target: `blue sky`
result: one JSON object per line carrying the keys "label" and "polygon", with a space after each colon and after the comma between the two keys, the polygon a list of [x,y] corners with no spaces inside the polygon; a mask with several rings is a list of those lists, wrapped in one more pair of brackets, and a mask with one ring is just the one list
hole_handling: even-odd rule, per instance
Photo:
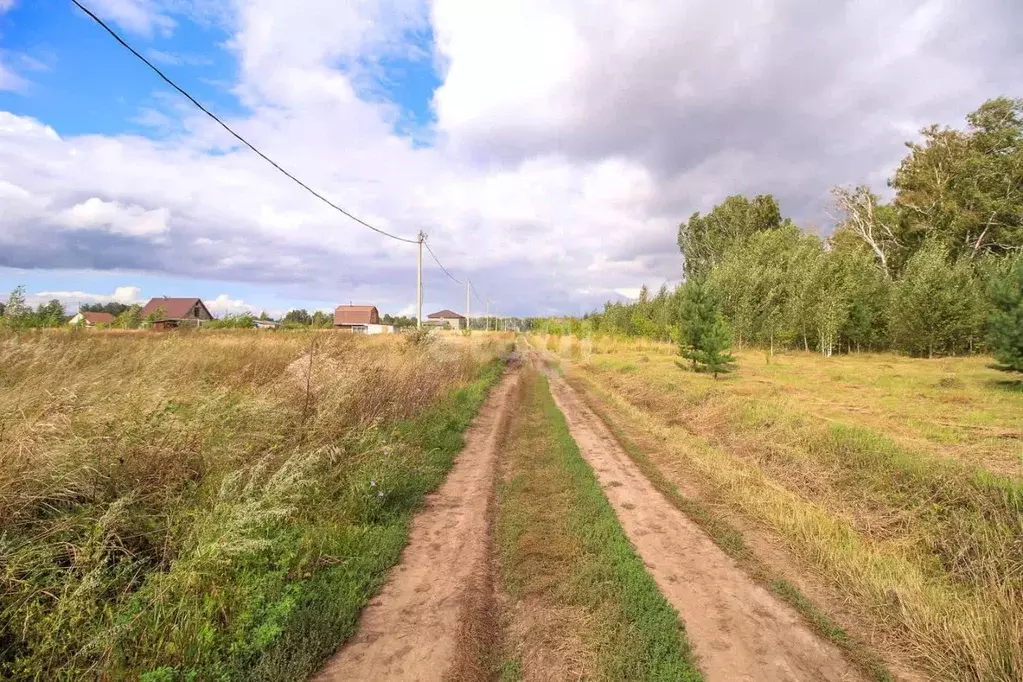
{"label": "blue sky", "polygon": [[[18,1],[0,20],[3,49],[39,63],[26,67],[31,84],[24,92],[0,92],[0,108],[44,120],[62,135],[130,133],[155,138],[162,132],[140,120],[146,110],[171,113],[170,108],[191,106],[67,0]],[[171,15],[174,27],[141,35],[112,24],[127,41],[187,91],[223,119],[241,115],[245,110],[231,91],[237,80],[237,59],[228,46],[231,35],[214,20],[196,21],[184,15]],[[435,120],[429,103],[440,82],[432,60],[432,32],[428,29],[409,35],[408,45],[423,55],[417,59],[388,57],[380,59],[371,79],[361,91],[367,99],[382,98],[399,106],[400,114],[395,129],[410,134],[427,127]]]}
{"label": "blue sky", "polygon": [[[344,208],[395,234],[413,236],[422,229],[447,267],[508,314],[581,313],[679,277],[682,266],[675,239],[678,222],[734,193],[777,195],[784,212],[809,229],[830,230],[829,191],[832,186],[868,183],[880,192],[919,128],[932,123],[962,126],[966,114],[992,96],[1021,94],[1023,4],[998,1],[878,0],[750,4],[737,0],[710,0],[580,3],[575,0],[359,0],[91,0],[88,4],[142,52],[273,158]],[[223,302],[220,311],[329,307],[347,301],[375,304],[385,312],[409,312],[415,296],[415,246],[388,240],[338,215],[280,175],[192,108],[65,0],[0,0],[0,292],[24,283],[30,294],[63,292],[65,301],[191,294]],[[464,288],[447,279],[428,257],[424,260],[425,310],[464,307]]]}
{"label": "blue sky", "polygon": [[[0,91],[0,109],[46,122],[62,137],[84,135],[133,135],[158,140],[180,134],[180,112],[192,106],[116,42],[92,20],[66,0],[39,0],[16,3],[0,20],[3,50],[15,55],[32,83],[16,91]],[[229,120],[246,115],[246,109],[233,92],[238,69],[236,56],[229,47],[231,36],[215,19],[170,15],[172,25],[140,33],[114,24],[115,29],[156,66],[221,118]],[[47,270],[0,267],[0,293],[21,284],[40,301],[49,293],[60,293],[69,309],[79,305],[73,292],[107,294],[119,286],[139,287],[143,296],[188,295],[201,291],[207,298],[230,290],[230,298],[278,312],[294,307],[330,308],[337,304],[335,300],[242,282],[229,282],[128,271]],[[395,133],[413,138],[417,145],[428,145],[434,116],[429,102],[440,82],[431,60],[432,34],[428,28],[409,35],[409,47],[420,52],[419,59],[385,57],[373,65],[371,77],[360,79],[357,90],[366,100],[386,102],[397,107],[390,123]],[[223,144],[233,143],[224,133]],[[367,284],[355,279],[355,286]]]}
{"label": "blue sky", "polygon": [[[43,68],[29,72],[31,84],[24,92],[0,92],[0,107],[45,121],[63,135],[128,133],[151,136],[158,131],[139,121],[146,108],[160,111],[167,108],[170,91],[158,85],[154,74],[150,73],[97,25],[66,0],[36,0],[32,2],[20,2],[2,18],[4,48],[39,61]],[[130,42],[137,42],[146,49],[140,51],[169,72],[197,97],[226,116],[240,112],[237,101],[225,87],[234,82],[236,68],[233,57],[222,46],[229,36],[213,25],[202,26],[186,20],[177,24],[169,37],[156,30],[149,38],[127,35]],[[167,63],[174,58],[184,61]]]}

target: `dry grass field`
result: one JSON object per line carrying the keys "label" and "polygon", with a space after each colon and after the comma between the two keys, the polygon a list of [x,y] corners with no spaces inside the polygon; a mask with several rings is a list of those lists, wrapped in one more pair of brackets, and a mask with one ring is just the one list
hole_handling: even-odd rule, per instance
{"label": "dry grass field", "polygon": [[445,474],[461,444],[461,434],[501,370],[497,357],[507,351],[508,338],[446,338],[421,348],[398,338],[368,338],[330,333],[235,331],[169,334],[44,332],[0,335],[0,677],[7,679],[298,679],[312,672],[353,629],[357,613],[401,553],[412,511]]}
{"label": "dry grass field", "polygon": [[841,617],[890,660],[902,661],[938,680],[1023,680],[1023,390],[978,357],[919,360],[889,354],[822,357],[803,353],[778,355],[769,364],[763,352],[739,352],[739,371],[718,380],[678,368],[674,347],[650,342],[597,341],[536,337],[533,344],[559,354],[562,372],[603,410],[606,420],[648,460],[653,478],[659,477],[719,541],[769,581],[771,574],[756,557],[755,537],[766,536],[765,547],[781,548],[800,571],[826,587]]}

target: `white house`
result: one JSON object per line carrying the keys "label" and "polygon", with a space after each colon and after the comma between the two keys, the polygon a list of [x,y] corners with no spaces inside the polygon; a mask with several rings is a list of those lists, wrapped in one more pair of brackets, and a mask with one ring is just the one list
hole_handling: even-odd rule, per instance
{"label": "white house", "polygon": [[81,324],[86,328],[92,328],[97,325],[103,324],[108,325],[114,322],[115,318],[112,314],[104,312],[85,312],[79,311],[76,315],[71,318],[68,323],[73,326]]}

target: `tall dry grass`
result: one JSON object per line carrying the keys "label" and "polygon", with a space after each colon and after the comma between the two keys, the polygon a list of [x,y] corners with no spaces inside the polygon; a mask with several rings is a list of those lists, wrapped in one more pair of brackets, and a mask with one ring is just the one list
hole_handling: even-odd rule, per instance
{"label": "tall dry grass", "polygon": [[442,474],[486,385],[473,383],[500,350],[497,339],[451,340],[416,348],[398,338],[369,338],[327,333],[233,332],[169,334],[59,333],[5,334],[0,342],[0,676],[29,679],[232,677],[287,679],[312,668],[354,622],[354,614],[402,548],[408,513]]}
{"label": "tall dry grass", "polygon": [[[1001,378],[976,358],[933,362],[885,355],[825,359],[797,354],[766,363],[762,356],[744,353],[738,374],[721,381],[675,368],[671,347],[616,342],[614,349],[598,341],[591,357],[561,365],[611,408],[625,431],[642,429],[658,447],[664,472],[681,487],[701,489],[711,502],[721,504],[767,528],[817,572],[938,679],[1014,680],[1023,678],[1023,478],[1011,475],[1006,456],[1021,416],[1004,406],[1020,399],[1000,384]],[[977,437],[977,424],[1010,440],[1008,445]],[[956,427],[955,438],[944,432],[936,440],[932,422]],[[958,414],[949,408],[949,393],[954,393]]]}

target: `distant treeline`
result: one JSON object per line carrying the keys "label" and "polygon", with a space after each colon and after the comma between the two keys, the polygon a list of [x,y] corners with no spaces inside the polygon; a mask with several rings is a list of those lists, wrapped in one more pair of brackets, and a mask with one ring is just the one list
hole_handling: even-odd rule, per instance
{"label": "distant treeline", "polygon": [[827,239],[805,232],[783,215],[773,195],[731,196],[704,216],[696,212],[677,229],[685,277],[681,286],[652,293],[644,287],[636,303],[606,303],[603,310],[580,319],[557,322],[558,330],[577,334],[604,333],[677,341],[684,288],[703,281],[713,290],[737,343],[792,347],[823,352],[896,349],[915,355],[958,354],[985,351],[995,292],[1010,285],[1010,271],[1023,252],[1023,99],[998,98],[987,102],[968,116],[965,130],[925,127],[920,143],[906,143],[909,151],[889,183],[895,196],[885,204],[865,186],[834,189],[837,228]]}

